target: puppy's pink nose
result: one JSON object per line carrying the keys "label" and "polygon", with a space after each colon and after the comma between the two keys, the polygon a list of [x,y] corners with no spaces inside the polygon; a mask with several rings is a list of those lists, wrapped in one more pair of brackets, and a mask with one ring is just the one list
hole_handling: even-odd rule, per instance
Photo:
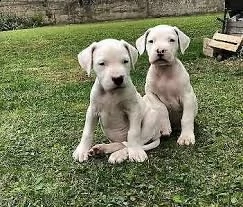
{"label": "puppy's pink nose", "polygon": [[124,76],[120,76],[118,77],[112,77],[112,81],[118,86],[120,86],[123,82]]}

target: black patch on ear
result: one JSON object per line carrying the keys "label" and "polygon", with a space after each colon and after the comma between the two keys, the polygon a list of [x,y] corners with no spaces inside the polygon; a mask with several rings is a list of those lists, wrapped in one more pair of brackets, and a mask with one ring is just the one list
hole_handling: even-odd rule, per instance
{"label": "black patch on ear", "polygon": [[150,29],[146,34],[145,39],[145,43],[144,41],[145,44],[145,48],[144,46],[145,50],[144,50],[146,53],[146,50],[147,38],[150,32]]}
{"label": "black patch on ear", "polygon": [[178,37],[178,44],[180,48],[180,41],[178,32],[174,29],[174,30]]}
{"label": "black patch on ear", "polygon": [[91,51],[91,69],[93,69],[93,53],[96,48],[95,46],[94,46]]}
{"label": "black patch on ear", "polygon": [[124,46],[127,51],[128,52],[130,61],[131,69],[133,69],[133,62],[132,58],[128,45],[124,44]]}

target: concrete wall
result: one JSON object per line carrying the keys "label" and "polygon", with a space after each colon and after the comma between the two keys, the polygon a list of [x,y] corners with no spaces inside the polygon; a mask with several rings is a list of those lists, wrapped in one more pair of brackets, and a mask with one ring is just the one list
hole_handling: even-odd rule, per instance
{"label": "concrete wall", "polygon": [[0,0],[0,13],[16,14],[20,16],[29,16],[42,15],[46,22],[52,22],[56,23],[67,22],[73,23],[91,21],[100,21],[117,19],[132,18],[157,17],[164,16],[178,15],[210,12],[223,11],[224,0]]}

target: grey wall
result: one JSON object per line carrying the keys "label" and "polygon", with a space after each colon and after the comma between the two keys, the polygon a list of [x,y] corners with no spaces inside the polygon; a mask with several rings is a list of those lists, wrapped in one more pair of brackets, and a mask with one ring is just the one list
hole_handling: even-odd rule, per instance
{"label": "grey wall", "polygon": [[98,21],[129,18],[134,18],[155,17],[177,15],[212,12],[219,11],[223,11],[224,0],[0,0],[0,13],[12,13],[21,16],[28,16],[41,15],[48,22],[52,22],[56,23],[67,22],[73,23],[91,21]]}

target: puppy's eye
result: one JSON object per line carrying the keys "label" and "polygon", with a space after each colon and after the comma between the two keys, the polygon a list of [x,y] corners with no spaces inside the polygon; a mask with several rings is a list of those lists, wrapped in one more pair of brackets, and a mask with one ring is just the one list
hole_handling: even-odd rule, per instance
{"label": "puppy's eye", "polygon": [[98,65],[103,66],[106,64],[104,62],[100,62],[99,64],[98,62]]}
{"label": "puppy's eye", "polygon": [[130,61],[127,60],[123,60],[123,63],[126,64]]}
{"label": "puppy's eye", "polygon": [[151,43],[155,42],[152,40],[147,41],[150,43]]}
{"label": "puppy's eye", "polygon": [[175,39],[171,39],[168,41],[172,42],[175,42]]}

